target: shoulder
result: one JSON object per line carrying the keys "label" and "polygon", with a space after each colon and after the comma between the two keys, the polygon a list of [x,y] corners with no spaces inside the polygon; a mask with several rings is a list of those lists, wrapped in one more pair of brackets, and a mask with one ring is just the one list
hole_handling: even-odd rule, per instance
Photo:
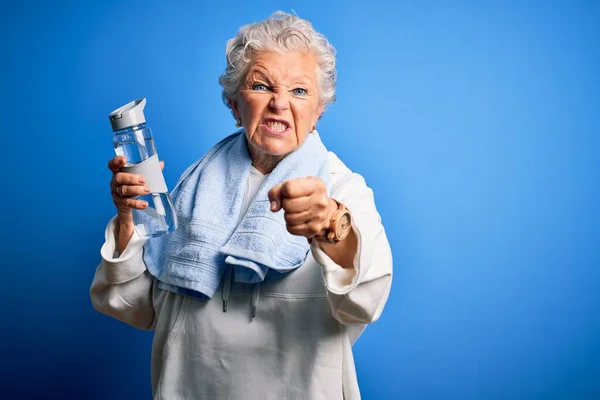
{"label": "shoulder", "polygon": [[335,175],[346,174],[353,173],[340,159],[334,152],[328,150],[329,167],[330,175]]}
{"label": "shoulder", "polygon": [[332,196],[348,197],[351,193],[360,194],[366,194],[372,197],[372,191],[367,185],[364,178],[359,174],[350,170],[334,152],[330,151],[328,152],[331,193]]}

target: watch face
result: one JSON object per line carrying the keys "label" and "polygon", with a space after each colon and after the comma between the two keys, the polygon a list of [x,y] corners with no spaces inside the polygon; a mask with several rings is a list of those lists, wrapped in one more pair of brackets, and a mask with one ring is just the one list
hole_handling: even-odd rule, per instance
{"label": "watch face", "polygon": [[339,238],[344,239],[349,233],[351,229],[352,225],[351,217],[349,213],[345,213],[340,217],[338,225]]}

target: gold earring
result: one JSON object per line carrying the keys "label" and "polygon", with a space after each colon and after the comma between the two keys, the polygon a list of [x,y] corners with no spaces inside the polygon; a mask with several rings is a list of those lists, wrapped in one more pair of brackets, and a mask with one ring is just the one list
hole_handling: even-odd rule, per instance
{"label": "gold earring", "polygon": [[236,121],[236,125],[235,126],[239,128],[240,127],[242,126],[242,122],[241,119],[238,118]]}

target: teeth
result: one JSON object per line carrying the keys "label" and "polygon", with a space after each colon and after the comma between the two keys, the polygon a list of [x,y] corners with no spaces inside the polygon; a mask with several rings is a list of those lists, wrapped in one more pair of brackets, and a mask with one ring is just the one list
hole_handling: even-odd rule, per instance
{"label": "teeth", "polygon": [[287,128],[286,124],[276,121],[268,121],[266,124],[269,128],[270,129],[274,131],[279,133],[285,131]]}

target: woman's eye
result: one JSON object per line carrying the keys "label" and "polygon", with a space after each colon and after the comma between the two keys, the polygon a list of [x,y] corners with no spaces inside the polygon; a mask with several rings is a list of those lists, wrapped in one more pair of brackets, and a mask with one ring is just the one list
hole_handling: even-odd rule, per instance
{"label": "woman's eye", "polygon": [[256,90],[261,91],[268,90],[267,86],[263,84],[260,83],[256,83],[252,85],[252,90]]}
{"label": "woman's eye", "polygon": [[307,90],[303,88],[296,88],[292,90],[293,94],[296,95],[302,96],[307,94]]}

